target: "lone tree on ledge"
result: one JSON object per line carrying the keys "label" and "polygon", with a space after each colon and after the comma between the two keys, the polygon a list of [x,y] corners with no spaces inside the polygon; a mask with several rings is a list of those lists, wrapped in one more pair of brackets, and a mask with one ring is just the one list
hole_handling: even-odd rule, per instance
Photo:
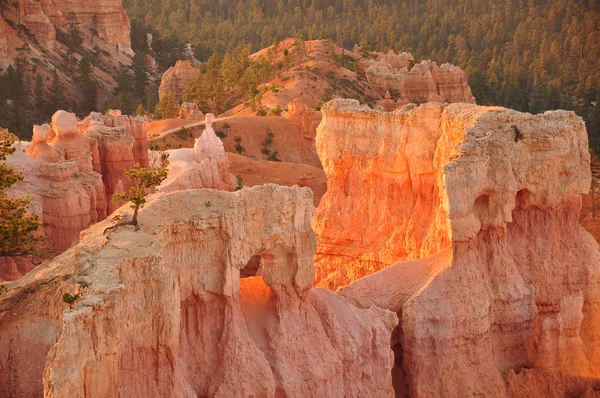
{"label": "lone tree on ledge", "polygon": [[40,253],[39,246],[44,239],[44,235],[34,235],[41,225],[37,215],[28,213],[29,206],[31,199],[27,197],[13,199],[6,196],[5,190],[11,187],[17,182],[23,180],[23,176],[14,172],[13,168],[5,164],[6,157],[16,151],[12,145],[14,141],[9,133],[5,131],[0,131],[0,257],[11,257],[33,255]]}
{"label": "lone tree on ledge", "polygon": [[138,221],[138,216],[139,210],[146,202],[147,195],[148,191],[160,185],[167,177],[167,172],[168,158],[164,157],[160,168],[154,170],[150,170],[142,167],[138,164],[132,169],[125,171],[125,176],[134,183],[128,192],[120,193],[113,195],[113,202],[119,202],[124,200],[131,202],[131,207],[134,211],[133,216],[131,221],[124,221],[120,222],[115,225],[108,228],[104,231],[105,234],[110,231],[122,226],[133,225],[136,231],[140,229]]}

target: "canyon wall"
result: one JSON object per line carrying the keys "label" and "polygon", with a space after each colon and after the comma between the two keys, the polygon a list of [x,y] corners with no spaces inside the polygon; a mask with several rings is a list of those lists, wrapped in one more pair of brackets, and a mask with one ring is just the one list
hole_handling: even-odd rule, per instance
{"label": "canyon wall", "polygon": [[437,102],[418,107],[410,106],[396,113],[373,112],[368,106],[358,107],[358,102],[337,100],[326,104],[316,139],[317,150],[328,179],[328,188],[316,212],[314,227],[318,235],[318,246],[315,260],[317,264],[317,281],[320,286],[331,288],[342,286],[403,259],[421,258],[437,252],[450,244],[450,236],[437,178],[441,164],[432,161],[438,138],[443,106]]}
{"label": "canyon wall", "polygon": [[[331,397],[360,396],[393,397],[391,374],[393,355],[388,342],[398,319],[394,313],[374,307],[363,311],[331,291],[311,288],[314,279],[313,256],[316,242],[310,225],[312,214],[312,193],[306,188],[267,185],[232,193],[209,190],[195,190],[153,195],[139,214],[140,232],[126,226],[104,236],[103,231],[114,222],[107,220],[85,231],[78,245],[35,270],[0,293],[0,367],[6,376],[0,379],[1,396],[193,396],[326,396]],[[254,256],[261,256],[262,275],[240,279],[240,272]],[[81,295],[71,307],[62,300],[63,292]],[[131,213],[125,206],[120,210]]]}
{"label": "canyon wall", "polygon": [[[590,189],[590,174],[585,123],[572,112],[555,111],[535,116],[505,109],[462,104],[433,104],[386,113],[359,106],[356,101],[334,101],[323,108],[324,119],[318,131],[317,143],[330,184],[314,222],[319,241],[316,268],[340,269],[337,281],[349,282],[355,277],[336,254],[361,250],[360,255],[349,255],[346,261],[364,268],[390,254],[399,253],[396,264],[339,289],[339,293],[363,308],[387,308],[398,313],[401,320],[392,340],[395,353],[394,384],[397,396],[428,397],[494,396],[499,397],[594,396],[600,371],[600,253],[598,244],[578,223],[582,195]],[[419,245],[401,239],[385,240],[385,247],[360,246],[367,237],[405,228],[396,215],[408,206],[419,230],[434,231],[444,242],[424,239]],[[412,196],[393,207],[386,206],[386,196],[399,190],[397,180],[406,180]],[[381,213],[352,212],[354,203],[368,204],[378,199],[384,202]],[[412,140],[420,141],[421,150],[373,150],[388,141],[410,148]],[[413,127],[432,108],[438,110],[428,129],[420,132]],[[416,207],[422,197],[433,193],[427,207]],[[358,173],[349,164],[368,165],[364,174]],[[429,172],[412,166],[421,155],[420,165],[429,165]],[[323,278],[321,284],[336,287],[335,279]],[[351,227],[362,230],[359,238],[349,232]],[[371,181],[380,181],[379,189],[371,188]],[[387,167],[375,169],[369,165],[381,163]],[[405,164],[410,178],[397,165]],[[392,162],[397,153],[401,160]],[[397,247],[405,246],[404,254]]]}
{"label": "canyon wall", "polygon": [[[49,49],[53,49],[56,44],[56,27],[67,32],[70,23],[76,23],[86,41],[90,38],[90,30],[94,28],[97,33],[95,37],[97,41],[113,48],[118,47],[121,52],[132,55],[130,36],[130,21],[122,5],[122,0],[102,0],[95,2],[84,2],[72,0],[27,0],[21,3],[22,23],[28,27],[39,42]],[[69,20],[73,15],[73,21]]]}

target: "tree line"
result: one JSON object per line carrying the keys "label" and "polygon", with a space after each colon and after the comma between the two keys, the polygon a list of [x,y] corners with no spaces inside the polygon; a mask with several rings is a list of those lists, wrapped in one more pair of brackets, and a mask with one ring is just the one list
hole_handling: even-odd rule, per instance
{"label": "tree line", "polygon": [[178,41],[192,43],[197,57],[206,62],[213,53],[231,53],[241,44],[246,44],[251,52],[269,46],[275,38],[331,39],[348,49],[356,44],[379,51],[409,51],[418,59],[432,59],[439,63],[449,62],[459,66],[468,74],[473,93],[481,105],[498,105],[535,113],[558,108],[574,110],[586,120],[592,143],[600,148],[600,110],[596,104],[600,95],[600,3],[595,0],[508,0],[501,2],[490,0],[382,0],[377,2],[361,0],[159,0],[151,2],[140,0],[124,0],[124,4],[131,17]]}

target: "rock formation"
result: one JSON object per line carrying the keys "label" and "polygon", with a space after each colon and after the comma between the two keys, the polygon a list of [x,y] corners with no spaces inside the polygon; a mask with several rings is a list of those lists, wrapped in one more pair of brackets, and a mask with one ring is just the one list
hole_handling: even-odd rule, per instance
{"label": "rock formation", "polygon": [[316,133],[316,129],[320,121],[320,119],[316,111],[308,106],[305,102],[300,99],[295,99],[288,104],[288,110],[286,117],[294,121],[295,127],[301,130],[304,137],[309,140],[314,140]]}
{"label": "rock formation", "polygon": [[74,114],[59,110],[54,114],[51,125],[34,126],[32,143],[24,151],[20,149],[7,159],[7,163],[23,173],[25,179],[15,185],[13,194],[31,197],[35,206],[41,207],[40,215],[48,246],[61,251],[71,246],[79,237],[79,233],[90,225],[104,219],[118,207],[112,200],[112,195],[120,189],[128,189],[131,183],[125,178],[124,171],[133,167],[136,163],[148,168],[148,155],[145,131],[146,119],[125,116],[92,114],[79,123]]}
{"label": "rock formation", "polygon": [[435,62],[423,61],[415,65],[414,57],[409,53],[396,54],[391,51],[387,54],[379,53],[375,59],[371,59],[363,62],[367,78],[373,88],[383,93],[387,90],[394,90],[399,93],[400,97],[397,102],[398,106],[410,103],[443,102],[455,102],[476,103],[470,89],[466,73],[459,68],[448,63],[438,66]]}
{"label": "rock formation", "polygon": [[230,191],[234,183],[234,179],[229,172],[229,161],[222,142],[217,136],[212,127],[215,115],[208,113],[206,117],[206,129],[196,141],[194,147],[168,151],[169,156],[168,177],[157,190],[167,192],[189,189],[209,188]]}
{"label": "rock formation", "polygon": [[191,61],[188,60],[184,61],[177,61],[175,66],[171,67],[163,74],[159,90],[159,99],[163,99],[166,94],[170,93],[177,99],[179,99],[183,93],[184,88],[190,84],[198,74],[199,70]]}
{"label": "rock formation", "polygon": [[204,114],[201,112],[196,104],[188,102],[183,102],[180,107],[179,118],[186,120],[199,121],[205,118]]}
{"label": "rock formation", "polygon": [[[231,193],[208,190],[183,191],[153,196],[140,212],[141,231],[121,227],[107,238],[102,232],[111,222],[107,220],[86,231],[77,246],[11,285],[0,296],[0,364],[4,377],[0,378],[0,396],[177,396],[261,396],[393,397],[391,378],[393,354],[388,344],[398,317],[391,312],[377,308],[359,309],[331,291],[311,288],[314,279],[313,258],[315,243],[310,224],[312,213],[312,196],[309,189],[268,185]],[[240,279],[240,271],[256,254],[262,258],[263,276]],[[62,299],[64,293],[81,295],[71,308]]]}
{"label": "rock formation", "polygon": [[[322,278],[322,284],[333,286],[347,283],[384,264],[407,259],[338,290],[360,307],[376,306],[397,312],[401,319],[393,341],[396,357],[394,381],[397,396],[426,397],[492,396],[497,397],[592,396],[600,370],[600,253],[598,244],[578,223],[582,194],[588,191],[590,183],[589,158],[584,122],[572,112],[554,111],[535,116],[505,109],[462,104],[406,107],[392,113],[376,112],[353,101],[334,101],[323,108],[324,118],[317,135],[318,148],[330,183],[314,222],[319,240],[316,267],[339,273],[334,278]],[[369,247],[367,240],[385,243]],[[345,260],[337,257],[345,251],[348,255]]]}
{"label": "rock formation", "polygon": [[6,32],[5,24],[4,20],[0,17],[0,67],[4,68],[5,66],[5,61],[8,55],[8,42]]}
{"label": "rock formation", "polygon": [[322,286],[336,288],[404,259],[420,258],[436,253],[450,244],[450,238],[441,204],[442,199],[436,177],[436,166],[432,161],[439,136],[439,128],[443,106],[439,104],[429,104],[418,107],[409,107],[395,113],[374,112],[367,107],[358,107],[356,101],[346,102],[337,100],[327,104],[324,110],[324,119],[319,127],[316,140],[317,150],[328,179],[328,189],[316,211],[314,226],[319,238],[316,257],[317,279]]}
{"label": "rock formation", "polygon": [[[49,49],[53,49],[56,44],[56,28],[68,31],[69,16],[72,12],[82,32],[88,32],[93,28],[98,32],[96,40],[102,44],[109,46],[127,54],[132,55],[130,36],[130,21],[122,5],[122,0],[102,0],[95,2],[78,2],[62,0],[27,0],[21,2],[20,8],[22,13],[22,23],[28,27],[39,42]],[[84,39],[90,36],[84,33]]]}

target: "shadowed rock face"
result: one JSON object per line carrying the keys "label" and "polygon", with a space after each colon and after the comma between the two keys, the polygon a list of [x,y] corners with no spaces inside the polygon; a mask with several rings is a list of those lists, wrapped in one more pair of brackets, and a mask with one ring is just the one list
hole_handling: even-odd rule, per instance
{"label": "shadowed rock face", "polygon": [[161,83],[159,89],[159,99],[163,99],[166,94],[170,93],[177,99],[179,99],[183,93],[184,88],[190,84],[199,73],[199,69],[193,65],[191,61],[187,60],[185,61],[177,61],[175,65],[169,68],[163,75],[161,79]]}
{"label": "shadowed rock face", "polygon": [[[121,227],[108,238],[101,233],[111,222],[104,221],[84,232],[80,244],[14,283],[0,297],[0,366],[8,377],[0,378],[0,396],[118,396],[334,396],[393,396],[391,373],[393,356],[388,343],[398,318],[390,311],[374,308],[362,311],[331,291],[313,288],[315,238],[310,226],[312,214],[312,195],[309,189],[267,185],[232,193],[209,190],[193,190],[154,195],[139,213],[141,231]],[[256,254],[262,258],[262,277],[240,278],[240,271]],[[71,308],[60,299],[65,292],[83,295]]]}
{"label": "shadowed rock face", "polygon": [[[334,101],[323,108],[324,118],[318,130],[317,145],[330,184],[314,219],[319,243],[315,263],[322,286],[337,287],[378,269],[383,269],[339,289],[339,293],[365,309],[374,305],[397,312],[401,319],[393,341],[396,360],[393,379],[399,396],[424,397],[453,397],[476,396],[512,397],[579,396],[592,393],[600,373],[600,253],[598,244],[578,223],[582,194],[589,190],[590,178],[586,131],[582,120],[570,112],[556,111],[534,116],[504,109],[461,104],[430,104],[416,108],[407,107],[391,113],[373,111],[353,101]],[[384,243],[373,246],[365,245],[365,241]],[[343,259],[340,253],[354,253]]]}

